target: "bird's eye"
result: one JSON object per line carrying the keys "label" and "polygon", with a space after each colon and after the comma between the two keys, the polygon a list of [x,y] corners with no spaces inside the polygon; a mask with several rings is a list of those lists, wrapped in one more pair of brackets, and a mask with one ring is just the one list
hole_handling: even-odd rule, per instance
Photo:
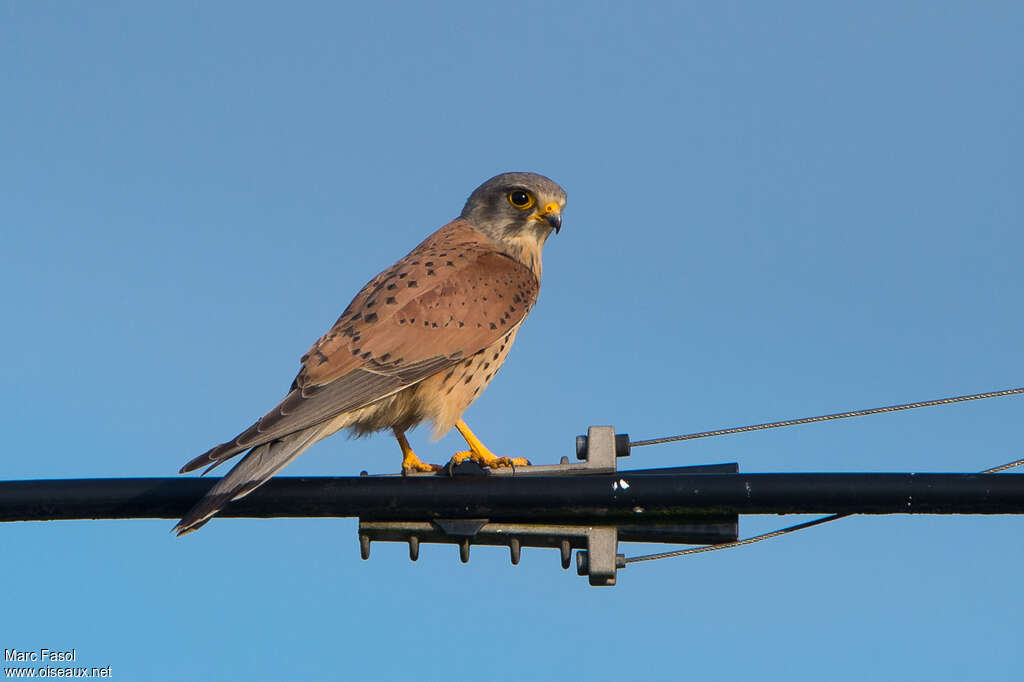
{"label": "bird's eye", "polygon": [[526,191],[517,189],[509,192],[508,197],[509,202],[515,207],[519,209],[527,209],[533,206],[535,202],[534,197]]}

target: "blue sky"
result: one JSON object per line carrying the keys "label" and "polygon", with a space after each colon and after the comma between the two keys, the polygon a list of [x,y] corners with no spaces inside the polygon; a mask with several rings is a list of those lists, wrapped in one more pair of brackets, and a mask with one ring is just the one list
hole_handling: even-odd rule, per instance
{"label": "blue sky", "polygon": [[[533,169],[562,183],[569,195],[562,233],[547,243],[542,294],[502,373],[465,417],[492,450],[554,463],[590,424],[609,424],[640,438],[1022,385],[1024,252],[1023,7],[1018,3],[301,3],[297,5],[7,2],[0,8],[0,188],[4,332],[0,337],[5,479],[173,475],[184,462],[243,428],[283,396],[303,354],[367,280],[457,213],[472,188],[499,171]],[[111,666],[115,679],[519,679],[528,672],[541,678],[1010,680],[1019,677],[1021,520],[1007,517],[854,518],[754,547],[628,567],[613,590],[591,588],[547,551],[527,550],[515,568],[502,550],[481,548],[462,566],[453,547],[425,546],[415,565],[402,546],[375,546],[371,561],[359,560],[354,520],[221,520],[178,540],[165,520],[9,524],[3,527],[5,606],[0,647],[76,647],[81,665]],[[738,461],[743,471],[973,471],[1019,457],[1023,401],[1008,399],[638,450],[627,467]],[[401,457],[391,437],[329,439],[296,460],[286,474],[331,475],[396,471]],[[411,440],[426,460],[443,461],[461,445],[456,433],[431,446],[423,428]],[[755,516],[741,521],[744,536],[797,520]]]}

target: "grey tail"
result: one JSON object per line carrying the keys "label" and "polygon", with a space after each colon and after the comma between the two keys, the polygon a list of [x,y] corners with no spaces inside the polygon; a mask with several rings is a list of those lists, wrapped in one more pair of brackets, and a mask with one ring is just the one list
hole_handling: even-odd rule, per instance
{"label": "grey tail", "polygon": [[179,536],[195,531],[229,503],[252,492],[319,440],[333,432],[323,424],[319,424],[253,448],[232,468],[230,472],[216,483],[203,498],[192,507],[173,530]]}

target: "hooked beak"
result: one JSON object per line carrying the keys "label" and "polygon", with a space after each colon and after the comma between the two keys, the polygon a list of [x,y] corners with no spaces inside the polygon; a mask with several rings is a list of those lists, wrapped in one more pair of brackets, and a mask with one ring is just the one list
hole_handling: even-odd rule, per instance
{"label": "hooked beak", "polygon": [[536,219],[545,221],[554,229],[557,234],[560,231],[561,223],[561,208],[556,202],[549,202],[542,208],[536,216]]}

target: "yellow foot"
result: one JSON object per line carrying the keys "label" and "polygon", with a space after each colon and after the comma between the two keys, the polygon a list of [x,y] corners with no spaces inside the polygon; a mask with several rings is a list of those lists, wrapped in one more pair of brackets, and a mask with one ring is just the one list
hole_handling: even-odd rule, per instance
{"label": "yellow foot", "polygon": [[402,474],[417,472],[429,472],[440,471],[443,467],[440,465],[422,462],[410,449],[403,457],[402,466]]}
{"label": "yellow foot", "polygon": [[416,472],[429,472],[440,471],[443,467],[439,465],[426,463],[421,461],[411,448],[402,430],[394,429],[394,434],[400,446],[403,455],[402,468],[402,473],[405,474]]}
{"label": "yellow foot", "polygon": [[470,449],[467,451],[457,452],[452,458],[448,466],[456,466],[467,459],[475,462],[481,466],[495,468],[505,466],[529,466],[530,462],[524,458],[499,457],[493,454],[471,431],[464,421],[460,419],[456,424],[456,427],[466,441]]}
{"label": "yellow foot", "polygon": [[467,460],[475,462],[482,467],[488,467],[492,468],[518,466],[529,466],[530,462],[524,458],[510,458],[506,456],[499,457],[484,448],[482,452],[473,451],[473,450],[457,452],[451,457],[450,466],[456,466]]}

